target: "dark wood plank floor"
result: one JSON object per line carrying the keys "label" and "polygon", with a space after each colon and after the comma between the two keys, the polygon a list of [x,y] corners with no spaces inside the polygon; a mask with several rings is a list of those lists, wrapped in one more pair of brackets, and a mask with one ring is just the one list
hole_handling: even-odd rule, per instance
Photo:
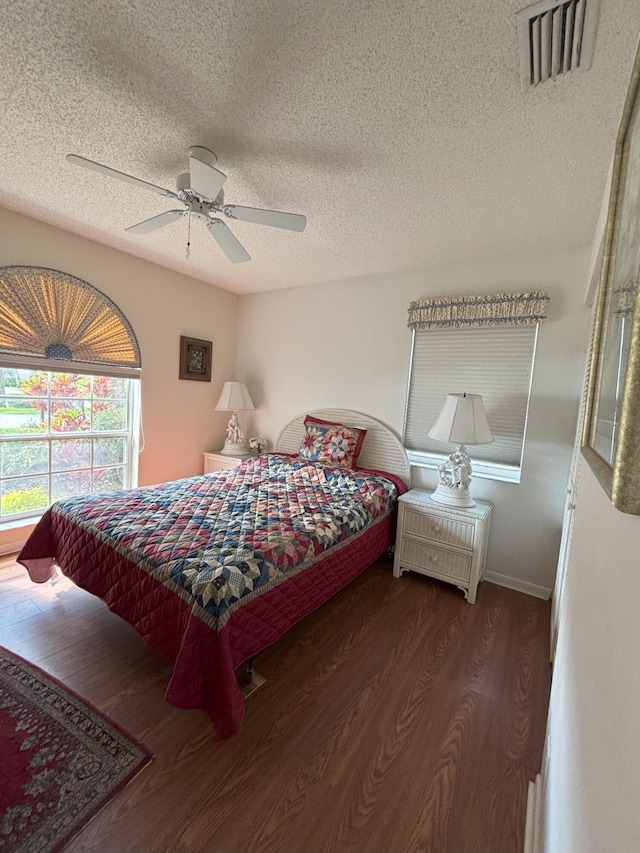
{"label": "dark wood plank floor", "polygon": [[469,606],[456,588],[411,573],[394,580],[388,560],[380,560],[344,591],[297,626],[259,658],[257,668],[268,682],[249,698],[243,731],[231,741],[218,742],[204,713],[172,709],[162,699],[172,665],[152,652],[132,629],[97,600],[63,579],[56,586],[31,584],[24,569],[7,559],[0,563],[0,643],[52,673],[105,712],[154,751],[156,759],[73,840],[67,850],[130,853],[410,853],[515,853],[523,848],[527,785],[540,769],[550,682],[548,634],[550,604],[485,582],[480,585],[477,604]]}

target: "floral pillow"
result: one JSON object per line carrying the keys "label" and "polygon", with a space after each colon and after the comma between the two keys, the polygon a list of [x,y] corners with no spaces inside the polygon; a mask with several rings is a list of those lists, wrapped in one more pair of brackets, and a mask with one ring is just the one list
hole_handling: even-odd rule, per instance
{"label": "floral pillow", "polygon": [[299,457],[312,461],[325,462],[354,468],[366,434],[366,430],[326,421],[307,415],[304,422],[305,426],[305,434],[299,452]]}

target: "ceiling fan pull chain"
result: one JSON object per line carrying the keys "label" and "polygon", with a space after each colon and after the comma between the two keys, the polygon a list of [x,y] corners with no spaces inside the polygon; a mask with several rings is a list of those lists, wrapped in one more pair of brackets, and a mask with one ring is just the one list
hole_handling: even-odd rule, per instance
{"label": "ceiling fan pull chain", "polygon": [[190,257],[190,240],[191,220],[191,216],[189,213],[188,218],[188,236],[186,248],[186,259],[188,260]]}

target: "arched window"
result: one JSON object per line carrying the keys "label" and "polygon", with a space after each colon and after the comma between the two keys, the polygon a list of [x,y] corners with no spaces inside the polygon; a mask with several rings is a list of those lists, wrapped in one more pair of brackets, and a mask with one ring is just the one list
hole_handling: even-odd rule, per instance
{"label": "arched window", "polygon": [[130,324],[114,303],[100,291],[85,281],[66,273],[51,269],[27,266],[9,266],[0,268],[0,357],[4,364],[16,358],[22,366],[58,368],[68,368],[70,362],[74,367],[96,372],[138,377],[141,364],[138,343]]}
{"label": "arched window", "polygon": [[139,381],[141,362],[137,339],[127,319],[110,299],[90,284],[70,274],[41,267],[13,266],[0,268],[0,525],[37,516],[53,501],[77,495],[116,490],[137,485],[137,441],[139,422]]}

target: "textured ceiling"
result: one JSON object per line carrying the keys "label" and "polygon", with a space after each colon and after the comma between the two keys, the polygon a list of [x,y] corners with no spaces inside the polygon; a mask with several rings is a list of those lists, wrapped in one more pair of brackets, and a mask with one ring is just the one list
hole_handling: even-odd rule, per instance
{"label": "textured ceiling", "polygon": [[[585,243],[592,240],[640,27],[639,0],[602,0],[592,67],[523,93],[520,88],[515,14],[528,0],[422,0],[158,0],[7,0],[0,10],[0,159],[0,205],[240,294],[525,251],[542,251]],[[70,151],[173,190],[178,173],[188,170],[187,147],[197,144],[214,150],[227,177],[226,202],[307,214],[308,228],[302,234],[226,220],[253,258],[246,264],[231,265],[201,223],[192,222],[191,257],[186,260],[187,223],[185,219],[147,236],[126,234],[123,228],[172,207],[172,201],[66,163]]]}

